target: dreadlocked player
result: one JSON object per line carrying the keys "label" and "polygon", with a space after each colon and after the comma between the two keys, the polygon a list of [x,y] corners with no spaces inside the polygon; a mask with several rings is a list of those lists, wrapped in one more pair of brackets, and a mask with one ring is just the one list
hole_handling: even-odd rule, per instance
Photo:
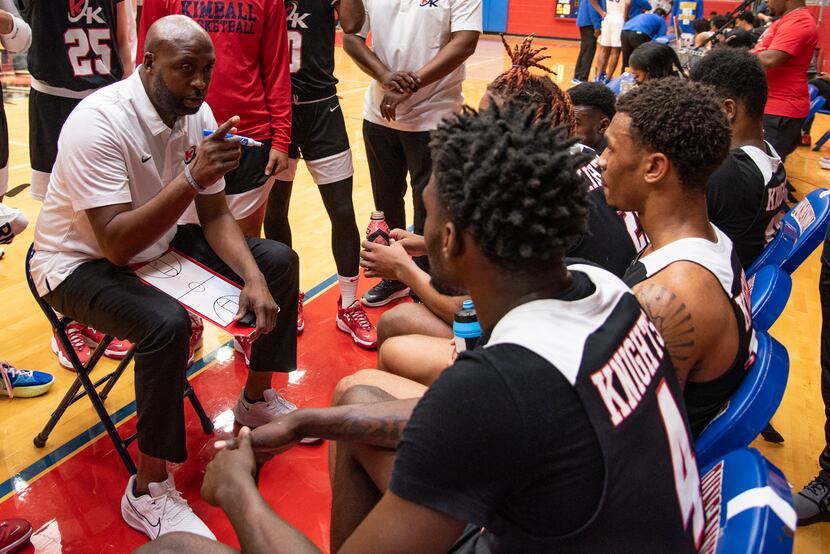
{"label": "dreadlocked player", "polygon": [[[409,257],[425,253],[425,247],[421,238],[398,229],[392,232],[400,243],[388,247],[364,242],[363,265],[371,276],[397,279],[406,284],[421,297],[422,304],[401,304],[384,313],[379,324],[380,343],[384,346],[380,354],[379,368],[427,384],[431,383],[452,360],[455,348],[446,340],[452,337],[452,318],[466,296],[444,296],[430,286],[428,274],[420,270]],[[621,277],[636,255],[647,243],[634,213],[618,212],[608,207],[602,188],[597,155],[589,148],[577,143],[572,150],[587,154],[591,161],[579,170],[588,183],[590,203],[588,232],[577,236],[567,253],[571,257],[587,259]],[[502,39],[512,64],[511,68],[493,81],[481,101],[481,107],[512,100],[534,107],[537,121],[550,121],[551,127],[562,125],[568,137],[572,137],[576,128],[575,116],[569,95],[546,76],[530,74],[530,67],[551,71],[541,63],[550,57],[542,54],[546,48],[533,48],[531,36],[514,47]]]}

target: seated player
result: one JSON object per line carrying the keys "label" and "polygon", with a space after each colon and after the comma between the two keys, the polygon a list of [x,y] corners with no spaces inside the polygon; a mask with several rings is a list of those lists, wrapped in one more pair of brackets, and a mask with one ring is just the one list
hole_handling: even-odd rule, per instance
{"label": "seated player", "polygon": [[722,103],[732,130],[730,152],[723,164],[709,178],[706,191],[709,220],[732,240],[735,250],[744,269],[750,266],[777,233],[787,198],[787,177],[784,165],[772,146],[764,140],[763,115],[767,97],[767,82],[765,72],[757,58],[747,51],[728,48],[717,48],[707,54],[691,71],[692,79],[713,88]]}
{"label": "seated player", "polygon": [[597,83],[582,83],[567,90],[573,105],[576,124],[575,134],[579,139],[581,144],[593,149],[600,156],[606,145],[604,133],[615,113],[616,96],[607,86]]}
{"label": "seated player", "polygon": [[[700,544],[704,522],[698,477],[680,390],[663,340],[625,284],[611,273],[590,264],[565,265],[567,246],[587,228],[588,191],[577,170],[589,157],[570,151],[574,141],[525,108],[493,106],[478,113],[468,110],[439,124],[431,144],[435,171],[423,194],[427,210],[425,236],[435,288],[470,290],[489,340],[487,348],[464,352],[421,397],[423,386],[383,373],[376,376],[404,400],[375,387],[353,387],[340,394],[337,408],[300,410],[229,442],[209,465],[201,491],[205,500],[226,510],[244,552],[319,552],[317,547],[268,508],[253,481],[254,448],[265,456],[286,448],[310,432],[335,441],[330,552],[601,552],[693,552]],[[141,552],[229,552],[230,548],[181,532],[145,546]]]}
{"label": "seated player", "polygon": [[619,98],[615,117],[607,131],[608,147],[600,159],[608,204],[621,209],[636,211],[651,243],[627,272],[625,278],[665,340],[684,392],[686,406],[695,438],[721,409],[740,383],[754,359],[749,294],[737,255],[728,236],[709,222],[706,204],[706,182],[728,154],[730,132],[727,119],[716,96],[708,87],[674,78],[648,81]]}
{"label": "seated player", "polygon": [[[464,296],[444,296],[430,288],[427,274],[414,266],[400,246],[386,247],[365,242],[362,265],[373,275],[388,278],[393,273],[403,282],[417,279],[424,293],[423,304],[401,304],[384,313],[379,326],[383,345],[379,358],[379,368],[428,385],[452,362],[455,348],[447,339],[453,335],[451,326],[454,313],[461,307]],[[573,150],[588,153],[592,160],[579,170],[588,183],[590,192],[589,230],[570,245],[567,256],[589,260],[621,277],[647,241],[634,214],[618,212],[607,205],[602,188],[597,155],[589,148],[577,143]],[[529,67],[546,68],[542,65],[544,48],[534,49],[529,36],[524,42],[514,48],[504,43],[512,61],[512,68],[491,83],[481,101],[481,107],[510,100],[515,100],[535,107],[538,118],[553,126],[564,125],[568,136],[572,136],[576,128],[573,108],[568,95],[547,77],[529,73]],[[413,249],[413,236],[402,245]]]}
{"label": "seated player", "polygon": [[[204,101],[214,61],[214,49],[208,34],[190,18],[177,15],[160,19],[148,30],[141,71],[85,98],[71,114],[61,133],[59,153],[36,229],[31,271],[39,293],[55,310],[111,335],[124,337],[136,345],[135,364],[138,447],[138,474],[130,478],[120,505],[126,523],[153,538],[170,531],[185,530],[213,538],[212,533],[181,498],[167,469],[167,462],[182,463],[186,458],[183,396],[192,324],[183,306],[173,298],[141,282],[128,264],[153,260],[172,246],[242,286],[238,318],[252,311],[257,319],[247,381],[233,412],[240,425],[259,426],[292,407],[271,388],[272,372],[289,372],[296,368],[296,314],[299,264],[295,252],[277,242],[244,237],[229,210],[223,191],[223,175],[238,166],[241,148],[236,140],[224,140],[224,134],[234,131],[238,116],[224,122],[213,135],[203,140],[202,130],[218,128],[209,107]],[[180,216],[194,202],[202,225],[175,226]]]}

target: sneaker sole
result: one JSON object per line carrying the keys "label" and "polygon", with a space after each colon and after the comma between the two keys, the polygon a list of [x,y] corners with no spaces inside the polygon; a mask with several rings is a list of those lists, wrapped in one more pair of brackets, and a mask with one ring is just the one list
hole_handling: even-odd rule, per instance
{"label": "sneaker sole", "polygon": [[[47,393],[54,383],[54,380],[47,384],[14,388],[13,386],[13,391],[14,397],[25,398],[30,398],[39,396]],[[5,391],[5,389],[0,389],[1,390]],[[2,554],[1,550],[0,554]]]}
{"label": "sneaker sole", "polygon": [[63,354],[58,345],[56,338],[53,336],[51,340],[51,346],[52,352],[56,355],[60,365],[64,368],[74,372],[75,370],[72,364]]}
{"label": "sneaker sole", "polygon": [[402,298],[409,295],[410,289],[409,287],[406,288],[391,294],[386,298],[380,301],[376,302],[370,302],[365,299],[365,296],[360,298],[360,302],[365,306],[370,307],[380,307],[386,305],[391,302],[397,299]]}
{"label": "sneaker sole", "polygon": [[809,518],[803,519],[799,519],[797,523],[799,527],[810,525],[815,523],[826,522],[830,521],[830,512],[821,512],[815,516]]}
{"label": "sneaker sole", "polygon": [[369,349],[375,349],[377,346],[377,341],[373,342],[364,341],[357,336],[349,327],[346,323],[343,323],[340,319],[336,319],[336,325],[339,330],[350,335],[355,343],[362,347]]}
{"label": "sneaker sole", "polygon": [[28,544],[33,533],[33,529],[30,528],[27,533],[14,542],[0,549],[0,554],[11,554],[19,551]]}

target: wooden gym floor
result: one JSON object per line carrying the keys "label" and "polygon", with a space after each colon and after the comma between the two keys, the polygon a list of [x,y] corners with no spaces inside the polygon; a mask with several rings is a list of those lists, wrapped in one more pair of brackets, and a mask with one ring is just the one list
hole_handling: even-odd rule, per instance
{"label": "wooden gym floor", "polygon": [[[28,292],[23,273],[23,262],[40,206],[25,190],[4,200],[5,204],[23,209],[31,221],[30,228],[8,247],[0,265],[0,297],[5,315],[0,330],[0,357],[21,368],[49,371],[57,377],[50,393],[37,399],[0,399],[0,517],[28,517],[37,531],[33,539],[38,552],[125,552],[143,543],[145,538],[122,523],[118,504],[127,476],[86,400],[71,407],[42,450],[32,446],[32,442],[74,377],[59,366],[49,349],[50,329]],[[338,377],[377,363],[375,354],[361,350],[333,326],[337,291],[330,288],[335,267],[330,252],[330,227],[318,194],[306,170],[300,169],[294,189],[290,217],[301,262],[301,287],[308,292],[306,333],[299,339],[299,369],[288,382],[274,384],[287,389],[289,398],[304,406],[325,406]],[[773,423],[786,439],[784,445],[753,444],[783,470],[797,491],[817,473],[817,457],[822,447],[824,418],[820,395],[819,345],[820,311],[817,289],[820,256],[817,251],[794,275],[793,292],[785,312],[771,333],[788,348],[791,364],[789,387]],[[321,547],[328,550],[328,513],[330,497],[325,469],[325,447],[295,448],[268,465],[262,476],[262,490],[275,510],[305,532]],[[230,431],[230,410],[246,372],[227,345],[230,337],[207,325],[204,348],[192,380],[221,436]],[[356,169],[354,199],[359,227],[368,221],[372,200],[361,131],[363,93],[369,80],[338,47],[336,62],[340,95],[353,150]],[[190,459],[173,470],[178,486],[223,542],[237,544],[226,517],[200,500],[197,492],[214,437],[203,435],[188,408],[188,442]],[[468,61],[464,89],[468,104],[476,105],[488,82],[510,65],[499,41],[483,37],[475,55]],[[23,97],[5,103],[10,127],[10,190],[29,181],[27,103]],[[816,187],[830,187],[829,173],[818,168],[818,154],[801,147],[787,161],[787,169],[799,197]],[[125,432],[135,428],[132,376],[129,370],[106,402]],[[566,41],[548,41],[556,82],[563,88],[569,88],[578,44]],[[830,524],[816,524],[796,532],[796,553],[830,552]],[[815,140],[830,126],[830,118],[820,115],[812,131]],[[380,312],[372,310],[369,315],[376,323]],[[372,284],[363,279],[361,290]]]}

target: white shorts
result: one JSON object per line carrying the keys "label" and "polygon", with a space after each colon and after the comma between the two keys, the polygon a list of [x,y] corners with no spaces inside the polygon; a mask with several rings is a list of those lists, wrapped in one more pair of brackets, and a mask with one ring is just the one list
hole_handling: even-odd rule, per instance
{"label": "white shorts", "polygon": [[[351,151],[350,149],[325,158],[311,160],[305,159],[304,162],[315,183],[320,186],[341,181],[353,176],[354,172]],[[294,181],[299,160],[293,157],[289,159],[289,167],[276,175],[276,180],[285,181]]]}
{"label": "white shorts", "polygon": [[604,47],[621,48],[621,34],[624,23],[624,19],[622,16],[615,14],[608,14],[603,20],[601,26],[601,33],[598,41],[599,45]]}

